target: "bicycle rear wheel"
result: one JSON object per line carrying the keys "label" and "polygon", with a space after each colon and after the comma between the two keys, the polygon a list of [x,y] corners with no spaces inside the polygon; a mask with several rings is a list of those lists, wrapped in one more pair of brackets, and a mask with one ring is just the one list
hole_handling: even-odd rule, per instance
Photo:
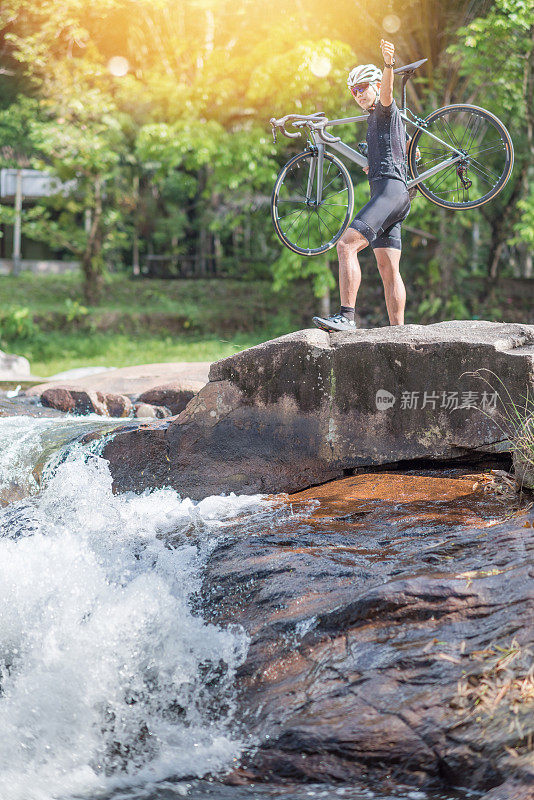
{"label": "bicycle rear wheel", "polygon": [[312,151],[306,151],[291,158],[280,172],[276,180],[271,200],[271,214],[276,233],[284,245],[296,253],[309,256],[321,254],[332,248],[347,228],[352,216],[354,204],[354,191],[349,172],[343,163],[337,158],[328,153],[324,153],[323,168],[323,186],[321,202],[317,203],[318,154]]}
{"label": "bicycle rear wheel", "polygon": [[[484,109],[469,105],[451,105],[434,111],[424,121],[424,130],[418,129],[409,144],[408,161],[412,176],[416,178],[427,170],[453,155],[453,149],[464,154],[464,158],[457,163],[447,166],[417,185],[422,194],[432,202],[442,207],[454,209],[464,209],[478,207],[490,201],[503,189],[511,174],[514,158],[513,143],[507,130],[497,117]],[[427,132],[433,134],[449,145],[451,149],[432,138]],[[419,148],[421,157],[416,164],[416,149]]]}

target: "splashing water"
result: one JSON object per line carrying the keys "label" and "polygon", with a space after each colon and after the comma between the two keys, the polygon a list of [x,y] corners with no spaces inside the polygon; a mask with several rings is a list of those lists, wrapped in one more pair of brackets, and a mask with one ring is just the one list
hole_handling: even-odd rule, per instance
{"label": "splashing water", "polygon": [[[47,800],[72,797],[170,778],[215,774],[230,767],[245,745],[234,724],[236,670],[245,658],[249,641],[241,628],[210,625],[191,609],[191,601],[200,590],[203,564],[228,525],[242,524],[244,531],[254,514],[269,515],[270,503],[262,495],[209,497],[197,504],[170,489],[114,496],[107,462],[76,444],[52,471],[40,493],[0,509],[0,797],[4,800]],[[12,436],[17,420],[28,435],[18,437],[21,458],[14,458],[10,474],[8,458],[2,458],[1,480],[12,480],[14,470],[19,477],[37,455],[26,418],[0,420],[0,429],[8,422]],[[44,420],[31,420],[35,430]],[[17,455],[14,440],[10,457]]]}
{"label": "splashing water", "polygon": [[17,499],[30,493],[37,491],[39,485],[35,472],[40,472],[50,457],[61,458],[66,448],[83,433],[98,431],[103,433],[124,424],[124,420],[102,419],[93,414],[84,418],[69,417],[58,418],[39,418],[19,416],[0,418],[0,496],[9,499]]}

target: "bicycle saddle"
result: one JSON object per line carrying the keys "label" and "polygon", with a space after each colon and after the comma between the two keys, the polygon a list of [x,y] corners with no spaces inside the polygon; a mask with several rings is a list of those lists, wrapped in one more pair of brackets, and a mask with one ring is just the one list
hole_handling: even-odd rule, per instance
{"label": "bicycle saddle", "polygon": [[397,74],[411,74],[419,67],[429,59],[425,58],[407,65],[394,69],[393,72]]}

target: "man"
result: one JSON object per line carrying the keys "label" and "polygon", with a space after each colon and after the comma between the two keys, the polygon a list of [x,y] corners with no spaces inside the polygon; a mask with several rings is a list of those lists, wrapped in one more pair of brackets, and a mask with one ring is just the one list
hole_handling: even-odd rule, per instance
{"label": "man", "polygon": [[357,66],[349,74],[347,83],[358,105],[369,114],[366,140],[368,147],[368,167],[363,169],[368,173],[371,199],[358,213],[337,243],[337,251],[339,260],[340,312],[329,317],[313,317],[314,324],[327,331],[355,331],[355,301],[362,277],[357,254],[370,244],[373,249],[383,284],[390,325],[403,325],[406,293],[399,269],[401,250],[401,223],[410,212],[410,200],[406,184],[407,177],[406,156],[406,127],[393,98],[394,66],[394,45],[382,39],[381,49],[384,60],[384,71],[371,64]]}

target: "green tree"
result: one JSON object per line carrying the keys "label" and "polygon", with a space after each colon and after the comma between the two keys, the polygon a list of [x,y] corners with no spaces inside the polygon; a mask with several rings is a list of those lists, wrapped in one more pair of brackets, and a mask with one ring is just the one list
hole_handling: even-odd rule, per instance
{"label": "green tree", "polygon": [[80,260],[85,279],[84,288],[86,301],[90,304],[97,303],[101,293],[106,253],[126,243],[123,213],[125,196],[127,192],[125,162],[127,155],[125,138],[119,120],[108,110],[98,121],[74,122],[60,118],[49,121],[35,121],[32,126],[31,137],[35,150],[42,157],[35,160],[35,166],[56,176],[65,184],[65,188],[46,202],[36,205],[26,213],[25,223],[26,231],[31,237],[68,250]]}
{"label": "green tree", "polygon": [[509,128],[514,144],[516,162],[512,176],[502,193],[493,201],[480,209],[490,229],[491,237],[488,250],[487,271],[492,281],[497,278],[499,265],[505,245],[512,242],[514,229],[517,237],[528,243],[528,227],[529,187],[534,165],[534,7],[529,0],[495,0],[485,16],[477,18],[457,31],[458,41],[449,48],[464,79],[471,87],[471,99],[494,111]]}

